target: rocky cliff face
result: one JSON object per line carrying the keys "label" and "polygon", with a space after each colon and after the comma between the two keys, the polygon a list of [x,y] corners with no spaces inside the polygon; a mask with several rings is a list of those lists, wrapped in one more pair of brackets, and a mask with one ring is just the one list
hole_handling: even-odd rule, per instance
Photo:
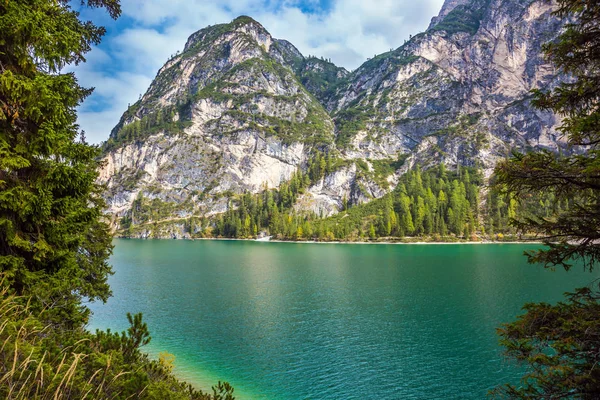
{"label": "rocky cliff face", "polygon": [[208,215],[224,211],[228,202],[222,193],[237,193],[277,187],[305,164],[311,148],[329,146],[334,141],[334,124],[319,102],[307,91],[294,74],[292,63],[303,59],[299,52],[287,42],[274,40],[256,21],[243,17],[225,25],[219,25],[201,30],[190,37],[183,52],[166,63],[142,99],[127,110],[106,144],[105,165],[101,172],[101,180],[108,184],[110,212],[119,214],[129,210],[134,199],[140,194],[179,205],[178,215],[184,216],[199,212]]}
{"label": "rocky cliff face", "polygon": [[142,99],[128,109],[104,146],[105,152],[101,180],[108,185],[107,199],[110,213],[119,216],[129,215],[136,200],[143,196],[165,211],[156,220],[175,220],[195,215],[207,216],[227,210],[231,195],[277,187],[299,169],[306,170],[314,154],[328,154],[336,160],[337,168],[315,183],[298,200],[295,208],[327,216],[338,211],[344,198],[354,205],[383,195],[394,186],[399,176],[414,164],[479,165],[488,170],[513,147],[542,147],[552,149],[562,146],[555,128],[559,122],[553,114],[534,110],[529,103],[531,89],[551,88],[560,78],[542,56],[541,45],[557,36],[563,23],[551,15],[554,3],[543,0],[447,0],[439,16],[433,19],[430,28],[396,50],[375,57],[350,73],[326,60],[304,57],[291,43],[273,38],[258,22],[243,16],[228,24],[212,26],[191,35],[182,53],[167,61]]}
{"label": "rocky cliff face", "polygon": [[401,152],[410,154],[418,161],[472,164],[477,163],[489,168],[512,147],[538,146],[557,148],[556,116],[531,109],[529,102],[531,89],[551,87],[559,79],[551,66],[546,63],[540,51],[542,44],[555,37],[562,23],[551,15],[552,3],[544,1],[469,1],[468,7],[451,0],[446,3],[455,7],[429,30],[395,51],[381,55],[367,62],[351,75],[348,83],[329,100],[327,107],[333,113],[337,128],[337,141],[347,157],[386,158]]}

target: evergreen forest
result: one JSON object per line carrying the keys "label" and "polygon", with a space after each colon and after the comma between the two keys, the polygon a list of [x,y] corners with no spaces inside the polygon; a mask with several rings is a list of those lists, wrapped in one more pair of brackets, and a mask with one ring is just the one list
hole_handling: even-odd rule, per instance
{"label": "evergreen forest", "polygon": [[[403,174],[394,190],[380,198],[364,204],[352,205],[350,199],[342,199],[339,213],[329,217],[295,210],[294,205],[299,197],[335,165],[336,160],[318,152],[305,172],[297,171],[290,181],[284,183],[277,189],[265,189],[257,194],[247,193],[240,195],[228,194],[228,212],[210,217],[195,216],[184,219],[186,230],[194,238],[252,238],[267,236],[282,240],[339,241],[450,241],[519,240],[530,236],[518,232],[510,222],[517,214],[523,216],[541,211],[548,217],[569,207],[569,201],[555,199],[553,195],[531,196],[520,201],[501,187],[487,184],[480,169],[462,166],[452,171],[442,164],[425,170],[418,166]],[[166,204],[156,199],[151,200],[140,195],[134,202],[132,209],[121,221],[124,236],[133,235],[141,229],[152,227],[155,232],[160,232],[159,221],[171,212]]]}

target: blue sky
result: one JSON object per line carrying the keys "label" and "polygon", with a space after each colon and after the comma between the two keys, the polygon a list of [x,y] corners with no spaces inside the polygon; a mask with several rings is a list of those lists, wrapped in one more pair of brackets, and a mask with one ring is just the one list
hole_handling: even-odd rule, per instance
{"label": "blue sky", "polygon": [[350,70],[357,67],[368,58],[400,46],[409,36],[425,30],[431,19],[441,8],[444,0],[121,0],[123,15],[115,22],[101,10],[81,9],[82,17],[107,27],[107,34],[100,45],[88,54],[87,63],[73,68],[83,86],[97,88],[79,109],[79,123],[91,143],[98,143],[106,139],[129,103],[134,103],[146,90],[158,70],[171,55],[182,49],[188,36],[205,26],[228,22],[240,15],[249,15],[262,24],[274,37],[289,40],[305,55],[323,56]]}

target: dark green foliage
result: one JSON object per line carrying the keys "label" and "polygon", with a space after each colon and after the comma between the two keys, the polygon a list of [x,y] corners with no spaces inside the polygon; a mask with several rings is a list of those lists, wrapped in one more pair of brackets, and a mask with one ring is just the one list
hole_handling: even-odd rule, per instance
{"label": "dark green foliage", "polygon": [[336,145],[343,148],[349,146],[351,140],[358,132],[367,128],[367,122],[375,116],[375,110],[370,106],[360,106],[356,105],[356,106],[346,108],[337,113],[335,119],[337,131],[336,134]]}
{"label": "dark green foliage", "polygon": [[281,184],[279,189],[265,190],[260,194],[254,195],[247,193],[232,202],[230,210],[216,219],[213,233],[215,236],[245,238],[253,237],[266,230],[272,235],[279,235],[297,238],[297,221],[299,217],[290,215],[290,211],[299,196],[311,183],[309,176],[298,171],[288,183]]}
{"label": "dark green foliage", "polygon": [[171,217],[175,208],[174,204],[163,201],[158,198],[151,199],[144,197],[141,191],[133,202],[130,211],[123,218],[121,222],[121,227],[127,230],[132,225],[144,224],[150,222],[159,221]]}
{"label": "dark green foliage", "polygon": [[322,104],[326,103],[327,99],[334,94],[336,88],[343,82],[347,72],[343,69],[326,60],[313,57],[307,57],[295,69],[296,73],[304,87],[318,99]]}
{"label": "dark green foliage", "polygon": [[323,152],[315,151],[313,157],[309,161],[307,173],[311,183],[315,183],[321,179],[326,175],[334,171],[334,157],[329,153],[324,154]]}
{"label": "dark green foliage", "polygon": [[408,154],[399,154],[398,158],[396,159],[371,160],[371,162],[373,169],[372,179],[381,187],[385,189],[389,189],[389,183],[386,179],[393,174],[404,165],[405,161],[408,157]]}
{"label": "dark green foliage", "polygon": [[[567,29],[557,42],[547,45],[546,52],[562,71],[576,76],[578,80],[561,84],[557,89],[548,93],[537,92],[535,104],[545,109],[552,110],[565,116],[561,129],[571,146],[570,156],[543,151],[524,154],[514,154],[512,158],[500,164],[497,169],[498,181],[520,198],[539,192],[550,193],[559,201],[573,203],[569,210],[551,216],[537,215],[527,219],[520,219],[516,225],[522,230],[537,232],[541,238],[547,241],[549,250],[530,255],[533,262],[541,262],[549,266],[558,265],[569,268],[570,260],[581,258],[590,269],[600,258],[600,164],[599,158],[600,130],[600,111],[597,106],[600,99],[600,34],[597,27],[600,16],[600,5],[596,2],[564,0],[560,2],[559,16],[575,14],[581,23],[568,25]],[[578,146],[589,146],[584,150]]]}
{"label": "dark green foliage", "polygon": [[[102,217],[103,202],[100,196],[101,188],[96,184],[99,149],[79,140],[75,109],[91,91],[79,86],[73,74],[58,73],[66,64],[84,61],[84,54],[99,41],[105,30],[90,23],[81,23],[66,1],[0,1],[0,269],[17,294],[36,294],[36,307],[56,306],[45,310],[57,324],[78,324],[87,318],[87,311],[78,304],[81,297],[106,300],[110,293],[106,280],[110,270],[107,259],[111,251],[111,237]],[[120,13],[117,1],[94,1],[93,6],[105,6],[113,16]]]}
{"label": "dark green foliage", "polygon": [[481,20],[485,9],[480,5],[470,4],[468,5],[460,5],[456,7],[439,23],[430,29],[433,31],[444,31],[448,34],[451,34],[459,32],[465,32],[472,35],[476,33],[479,28]]}
{"label": "dark green foliage", "polygon": [[[558,204],[566,204],[571,205],[566,209],[558,209],[556,213],[548,215],[543,212],[537,212],[526,218],[519,218],[512,223],[520,231],[534,232],[549,246],[548,250],[529,253],[530,262],[539,262],[549,267],[560,265],[566,269],[570,268],[574,260],[581,259],[590,270],[600,258],[600,248],[596,242],[600,237],[599,227],[600,221],[600,188],[596,170],[600,170],[596,159],[581,155],[565,157],[547,152],[525,154],[515,154],[511,160],[500,165],[497,170],[499,181],[506,185],[507,190],[517,194],[522,199],[540,190],[552,196]],[[595,150],[589,150],[588,155],[595,153]]]}
{"label": "dark green foliage", "polygon": [[[198,391],[174,378],[168,365],[148,358],[139,349],[151,339],[140,314],[128,316],[131,327],[120,335],[107,332],[89,333],[84,329],[90,313],[81,300],[106,300],[110,294],[107,278],[111,271],[107,261],[112,249],[110,233],[103,214],[102,188],[97,184],[100,149],[86,143],[76,124],[76,108],[92,91],[79,86],[74,75],[60,73],[66,65],[85,61],[84,54],[100,41],[105,29],[80,20],[66,0],[12,0],[0,2],[0,398],[13,399],[231,399],[233,390],[228,384],[219,384],[211,396]],[[119,2],[115,0],[91,0],[83,3],[93,7],[104,7],[113,18],[120,14]],[[159,124],[164,118],[155,118]]]}
{"label": "dark green foliage", "polygon": [[221,382],[219,381],[217,385],[212,387],[213,393],[209,400],[234,400],[235,398],[233,395],[234,389],[229,383],[225,382]]}
{"label": "dark green foliage", "polygon": [[[107,152],[123,144],[137,141],[141,141],[151,135],[161,132],[168,134],[177,134],[183,132],[183,130],[191,125],[191,121],[183,117],[189,114],[187,108],[190,103],[186,103],[176,106],[171,106],[143,116],[126,125],[124,125],[113,133],[107,141],[103,143],[102,151]],[[176,116],[182,119],[175,120]]]}
{"label": "dark green foliage", "polygon": [[338,159],[331,154],[315,151],[308,164],[307,173],[297,171],[288,182],[282,183],[278,189],[266,189],[258,194],[247,193],[237,196],[230,196],[230,210],[210,221],[200,221],[199,226],[210,226],[209,230],[204,230],[201,234],[206,237],[250,238],[265,232],[278,237],[292,239],[311,237],[311,230],[309,222],[306,216],[296,215],[292,209],[298,198],[310,185],[316,183],[326,175],[343,166]]}
{"label": "dark green foliage", "polygon": [[349,238],[358,239],[383,237],[430,236],[446,236],[465,237],[469,239],[478,226],[478,194],[482,179],[476,171],[463,169],[456,173],[449,172],[443,167],[422,171],[418,168],[403,175],[395,190],[381,198],[363,205],[351,207],[346,212],[327,219],[314,221],[313,231],[320,233],[323,237],[332,236],[337,239],[344,240]]}
{"label": "dark green foliage", "polygon": [[140,313],[133,316],[128,312],[127,316],[130,326],[127,331],[120,334],[111,332],[109,328],[106,332],[98,330],[96,332],[96,339],[100,346],[103,353],[109,350],[119,350],[123,355],[125,361],[130,363],[138,360],[142,355],[137,349],[148,344],[151,339],[146,323],[142,322],[142,314]]}
{"label": "dark green foliage", "polygon": [[[516,153],[511,159],[501,162],[495,170],[499,184],[522,200],[534,195],[551,196],[555,202],[569,207],[559,207],[549,214],[540,209],[526,217],[517,214],[513,225],[521,231],[535,232],[547,245],[545,249],[528,254],[529,261],[553,268],[559,266],[569,270],[575,260],[580,260],[585,268],[592,270],[600,259],[600,112],[598,106],[600,99],[600,2],[587,0],[559,0],[557,15],[573,19],[559,38],[545,47],[546,53],[561,70],[572,78],[548,93],[537,92],[535,102],[538,107],[556,112],[564,117],[561,129],[569,145],[568,151],[558,154],[547,152]],[[528,304],[525,308],[526,313],[515,322],[503,326],[499,331],[508,354],[527,365],[528,371],[520,386],[506,385],[495,390],[493,394],[499,397],[520,398],[571,398],[596,399],[600,397],[600,336],[600,315],[598,287],[596,283],[569,295],[566,302],[555,304]]]}
{"label": "dark green foliage", "polygon": [[524,399],[557,399],[562,398],[597,399],[600,392],[600,370],[598,366],[600,351],[600,306],[598,292],[585,288],[567,295],[567,301],[552,305],[544,303],[531,303],[524,306],[526,313],[512,323],[504,325],[498,332],[502,337],[501,341],[508,355],[531,367],[523,377],[520,386],[510,385],[494,390],[491,394],[499,398]]}

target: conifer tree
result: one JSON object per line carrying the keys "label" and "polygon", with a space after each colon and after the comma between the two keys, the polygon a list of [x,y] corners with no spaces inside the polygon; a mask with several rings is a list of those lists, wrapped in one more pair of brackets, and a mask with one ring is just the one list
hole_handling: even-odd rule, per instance
{"label": "conifer tree", "polygon": [[[596,266],[600,255],[600,2],[589,0],[558,0],[557,15],[573,20],[558,39],[545,47],[546,54],[570,79],[548,93],[536,92],[536,106],[564,115],[561,130],[570,145],[567,155],[544,151],[513,155],[512,159],[500,164],[497,169],[498,183],[520,199],[540,193],[554,198],[557,205],[565,204],[569,207],[556,207],[556,213],[548,216],[542,210],[532,217],[515,220],[516,227],[525,232],[536,232],[547,244],[548,248],[529,254],[529,260],[550,267],[561,266],[568,270],[579,259],[589,271]],[[596,283],[569,295],[565,301],[555,305],[543,304],[529,304],[525,306],[526,313],[515,322],[503,326],[499,331],[508,354],[527,364],[529,368],[520,385],[507,385],[494,391],[498,397],[521,398],[600,398],[600,292]]]}
{"label": "conifer tree", "polygon": [[[33,294],[45,305],[54,304],[54,310],[61,310],[56,322],[73,322],[86,318],[78,300],[83,298],[106,300],[110,293],[106,280],[110,270],[107,259],[111,251],[111,237],[102,217],[103,202],[100,196],[100,188],[96,183],[99,151],[98,147],[87,144],[76,123],[76,108],[92,91],[79,86],[73,73],[60,73],[64,66],[85,61],[84,56],[105,32],[104,28],[80,20],[68,0],[11,0],[0,2],[0,268],[17,294]],[[86,4],[91,7],[104,7],[114,19],[120,14],[119,0],[87,0]]]}

